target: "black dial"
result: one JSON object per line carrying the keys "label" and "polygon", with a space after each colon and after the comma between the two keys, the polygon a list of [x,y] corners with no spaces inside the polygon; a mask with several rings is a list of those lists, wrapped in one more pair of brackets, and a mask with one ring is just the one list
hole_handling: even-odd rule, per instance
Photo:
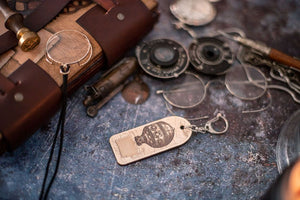
{"label": "black dial", "polygon": [[195,69],[201,72],[208,74],[216,75],[225,73],[232,64],[233,62],[233,56],[228,44],[217,38],[213,37],[203,37],[198,39],[190,45],[189,50],[189,54],[191,62]]}
{"label": "black dial", "polygon": [[189,62],[188,54],[184,47],[178,43],[172,40],[166,39],[160,39],[156,40],[153,40],[149,42],[143,44],[137,47],[136,52],[137,57],[140,65],[145,72],[155,77],[160,78],[169,78],[178,77],[182,73],[183,73],[188,66]]}

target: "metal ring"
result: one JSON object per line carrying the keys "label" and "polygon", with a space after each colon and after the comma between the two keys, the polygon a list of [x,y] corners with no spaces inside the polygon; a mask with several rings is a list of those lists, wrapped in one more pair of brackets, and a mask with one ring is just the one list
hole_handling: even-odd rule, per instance
{"label": "metal ring", "polygon": [[[229,127],[228,121],[227,120],[223,114],[222,113],[218,113],[216,117],[206,122],[205,126],[205,130],[210,133],[213,134],[222,134],[226,132],[227,132],[227,131]],[[219,131],[214,129],[212,125],[212,124],[216,122],[221,119],[225,122],[225,126],[224,130]]]}
{"label": "metal ring", "polygon": [[[166,101],[171,105],[175,107],[184,109],[191,108],[192,108],[200,104],[205,99],[206,95],[206,87],[202,79],[197,75],[191,72],[186,71],[184,74],[186,75],[190,75],[196,78],[198,82],[196,83],[199,84],[199,88],[196,89],[199,90],[194,92],[196,93],[200,90],[203,89],[203,95],[199,100],[199,101],[191,105],[181,105],[177,103],[172,101],[168,96],[169,93],[174,93],[182,91],[188,91],[188,89],[184,89],[180,90],[181,89],[167,90],[159,90],[158,89],[157,94],[162,93],[163,96]],[[195,85],[195,83],[191,82],[192,83],[183,84],[183,86]]]}
{"label": "metal ring", "polygon": [[[92,55],[92,46],[90,41],[88,37],[83,33],[79,31],[75,30],[71,30],[67,29],[68,30],[64,30],[57,32],[48,39],[46,46],[46,61],[52,64],[54,62],[60,65],[64,65],[68,64],[69,65],[77,63],[81,66],[87,63],[91,59]],[[50,55],[48,51],[52,48],[54,48],[50,46],[50,44],[54,39],[59,38],[58,35],[62,33],[66,33],[67,34],[66,32],[72,32],[77,33],[83,37],[86,40],[87,44],[87,51],[79,58],[71,62],[67,63],[62,63],[61,61],[54,58]],[[80,62],[84,60],[85,60],[86,57],[88,59],[81,64],[78,63]]]}

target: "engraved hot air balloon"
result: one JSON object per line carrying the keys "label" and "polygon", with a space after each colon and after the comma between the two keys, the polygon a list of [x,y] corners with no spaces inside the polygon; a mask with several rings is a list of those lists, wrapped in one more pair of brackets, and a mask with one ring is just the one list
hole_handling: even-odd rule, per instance
{"label": "engraved hot air balloon", "polygon": [[154,123],[144,127],[143,131],[141,136],[137,136],[136,135],[135,140],[138,146],[143,145],[141,144],[145,143],[154,148],[159,148],[163,147],[167,145],[173,140],[174,134],[174,128],[167,123],[162,121],[160,121],[155,123]]}

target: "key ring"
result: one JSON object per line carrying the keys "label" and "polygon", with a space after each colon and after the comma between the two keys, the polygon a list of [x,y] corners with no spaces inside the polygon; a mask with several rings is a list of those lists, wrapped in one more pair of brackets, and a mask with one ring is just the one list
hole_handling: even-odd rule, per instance
{"label": "key ring", "polygon": [[[221,113],[218,113],[215,117],[209,120],[205,123],[204,127],[199,127],[195,125],[192,125],[184,127],[182,128],[188,128],[192,130],[194,132],[203,133],[203,134],[207,132],[213,134],[219,135],[224,133],[227,132],[227,131],[229,127],[228,121],[225,116]],[[216,121],[223,120],[225,124],[225,125],[224,129],[220,131],[213,128],[213,123],[218,122]]]}
{"label": "key ring", "polygon": [[[224,115],[222,113],[218,113],[216,117],[206,122],[205,126],[205,130],[210,133],[213,134],[222,134],[226,132],[228,130],[229,126],[228,122]],[[214,123],[220,120],[221,119],[225,122],[225,126],[224,130],[219,131],[214,129],[212,125]]]}

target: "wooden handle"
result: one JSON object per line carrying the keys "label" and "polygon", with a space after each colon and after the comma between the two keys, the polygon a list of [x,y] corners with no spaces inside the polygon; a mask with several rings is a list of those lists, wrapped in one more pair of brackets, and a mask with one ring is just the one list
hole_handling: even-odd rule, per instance
{"label": "wooden handle", "polygon": [[40,40],[39,36],[34,32],[31,31],[23,25],[23,16],[19,13],[12,11],[5,0],[0,0],[0,11],[3,15],[5,18],[5,27],[15,33],[18,40],[18,45],[20,46],[23,51],[28,51],[33,49],[39,44]]}
{"label": "wooden handle", "polygon": [[5,18],[6,19],[10,16],[14,14],[16,14],[16,12],[12,11],[9,7],[7,2],[5,1],[7,0],[0,0],[0,11],[3,15]]}
{"label": "wooden handle", "polygon": [[269,57],[274,60],[285,65],[295,68],[299,70],[300,70],[300,61],[290,56],[279,51],[275,49],[271,49],[270,54],[269,52]]}
{"label": "wooden handle", "polygon": [[10,30],[17,34],[18,30],[24,27],[23,20],[23,16],[19,13],[12,11],[9,7],[6,1],[4,0],[0,0],[0,11],[5,18],[5,27]]}

